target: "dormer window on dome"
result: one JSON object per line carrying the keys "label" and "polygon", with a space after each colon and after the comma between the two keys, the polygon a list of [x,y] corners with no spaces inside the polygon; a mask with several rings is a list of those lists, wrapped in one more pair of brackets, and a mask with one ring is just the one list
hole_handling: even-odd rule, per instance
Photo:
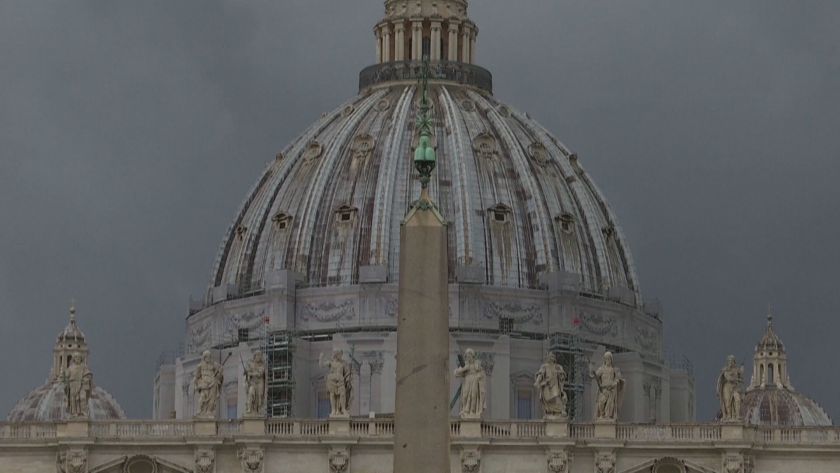
{"label": "dormer window on dome", "polygon": [[352,223],[355,219],[358,209],[355,207],[346,204],[340,206],[335,209],[335,217],[337,223],[345,224]]}
{"label": "dormer window on dome", "polygon": [[277,230],[284,230],[290,226],[292,218],[292,216],[282,211],[278,211],[272,218],[272,222],[273,222]]}
{"label": "dormer window on dome", "polygon": [[574,230],[574,216],[569,213],[563,213],[556,218],[559,223],[562,231],[566,233],[572,233]]}
{"label": "dormer window on dome", "polygon": [[509,206],[502,203],[499,203],[494,206],[489,208],[488,210],[491,221],[495,223],[509,223],[512,210]]}

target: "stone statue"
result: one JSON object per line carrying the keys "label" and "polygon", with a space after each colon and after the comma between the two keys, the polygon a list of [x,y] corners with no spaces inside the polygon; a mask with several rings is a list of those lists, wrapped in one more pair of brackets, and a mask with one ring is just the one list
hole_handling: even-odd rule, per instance
{"label": "stone statue", "polygon": [[252,360],[245,365],[246,406],[245,411],[246,416],[258,416],[266,401],[266,368],[263,359],[262,353],[258,350],[253,355]]}
{"label": "stone statue", "polygon": [[553,353],[549,353],[544,363],[535,376],[535,387],[538,389],[540,402],[543,408],[545,418],[550,420],[565,419],[567,416],[566,408],[567,400],[567,396],[564,390],[564,385],[567,379],[566,374],[562,367],[556,363],[556,357]]}
{"label": "stone statue", "polygon": [[454,373],[456,377],[460,377],[464,378],[461,391],[461,406],[460,415],[462,419],[480,419],[483,411],[486,407],[485,373],[480,361],[476,359],[475,352],[471,349],[467,349],[464,354],[465,362],[464,366],[455,369]]}
{"label": "stone statue", "polygon": [[622,378],[619,369],[613,365],[613,354],[608,351],[604,353],[604,364],[595,371],[591,362],[589,368],[591,378],[595,378],[598,388],[595,415],[595,420],[607,420],[616,421],[618,417],[623,399],[626,383],[625,379]]}
{"label": "stone statue", "polygon": [[72,364],[63,372],[61,377],[64,384],[64,388],[66,400],[67,412],[70,417],[88,417],[89,413],[88,402],[93,388],[92,381],[92,373],[84,362],[81,353],[75,353],[72,357]]}
{"label": "stone statue", "polygon": [[731,354],[727,359],[726,365],[722,370],[717,381],[716,393],[720,403],[722,416],[720,421],[727,422],[735,422],[740,421],[740,410],[742,397],[741,386],[743,382],[743,374],[744,368],[742,364],[740,368],[736,367],[735,357]]}
{"label": "stone statue", "polygon": [[323,353],[320,354],[319,361],[319,365],[329,369],[326,380],[328,394],[330,400],[331,410],[330,417],[349,417],[350,413],[349,411],[353,398],[352,373],[349,363],[342,360],[343,352],[341,349],[334,349],[332,359],[324,359]]}
{"label": "stone statue", "polygon": [[216,418],[220,392],[223,381],[223,374],[220,365],[212,360],[211,351],[204,351],[202,355],[202,360],[196,368],[193,379],[198,397],[198,402],[196,418],[212,419]]}

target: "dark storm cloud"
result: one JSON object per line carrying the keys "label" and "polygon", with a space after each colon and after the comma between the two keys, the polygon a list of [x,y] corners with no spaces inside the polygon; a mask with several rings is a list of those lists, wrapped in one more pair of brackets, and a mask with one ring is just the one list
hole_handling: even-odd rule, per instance
{"label": "dark storm cloud", "polygon": [[[0,244],[0,344],[3,353],[1,411],[47,377],[54,337],[67,322],[70,296],[77,299],[79,324],[90,340],[94,375],[134,418],[150,415],[155,358],[180,342],[188,297],[202,295],[224,229],[266,161],[324,112],[336,107],[356,93],[357,71],[374,61],[372,26],[382,13],[381,1],[296,1],[274,2],[5,2],[0,5]],[[567,2],[472,1],[470,16],[479,26],[478,63],[493,71],[497,97],[532,115],[577,152],[619,216],[630,242],[646,298],[659,297],[666,310],[666,337],[673,350],[692,358],[697,379],[699,419],[709,420],[716,410],[713,379],[730,352],[749,365],[752,349],[764,329],[765,304],[773,302],[776,329],[788,347],[792,384],[840,416],[839,380],[818,375],[810,363],[830,357],[839,325],[835,300],[840,281],[838,160],[840,112],[840,5],[836,2],[703,1]]]}

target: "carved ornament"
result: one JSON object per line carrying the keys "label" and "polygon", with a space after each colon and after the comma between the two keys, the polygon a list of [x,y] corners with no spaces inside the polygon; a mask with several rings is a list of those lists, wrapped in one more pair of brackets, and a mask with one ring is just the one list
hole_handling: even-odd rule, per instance
{"label": "carved ornament", "polygon": [[315,160],[320,157],[323,152],[323,147],[319,142],[315,140],[311,140],[307,145],[303,153],[303,158],[305,163],[309,163]]}
{"label": "carved ornament", "polygon": [[352,143],[353,160],[363,161],[367,160],[373,153],[375,146],[375,140],[370,134],[360,134],[355,137]]}
{"label": "carved ornament", "polygon": [[745,473],[743,470],[744,465],[744,461],[742,455],[726,455],[724,459],[723,469],[725,473]]}
{"label": "carved ornament", "polygon": [[195,456],[195,473],[212,473],[214,470],[215,452],[212,450],[201,449],[196,451]]}
{"label": "carved ornament", "polygon": [[481,455],[480,451],[476,450],[463,450],[460,456],[460,460],[461,468],[462,473],[474,473],[480,471]]}
{"label": "carved ornament", "polygon": [[265,312],[264,309],[259,311],[254,311],[237,314],[233,314],[228,317],[230,327],[235,330],[242,329],[254,330],[261,327],[264,322],[263,316]]}
{"label": "carved ornament", "polygon": [[543,144],[539,142],[533,142],[528,148],[529,155],[539,166],[544,167],[548,164],[551,160],[550,156],[547,150]]}
{"label": "carved ornament", "polygon": [[474,102],[470,99],[465,99],[460,102],[460,107],[463,111],[468,112],[474,112],[476,108]]}
{"label": "carved ornament", "polygon": [[348,471],[350,456],[349,448],[345,448],[343,449],[331,449],[329,453],[329,464],[331,473],[343,473]]}
{"label": "carved ornament", "polygon": [[615,473],[616,458],[614,454],[608,453],[599,454],[596,458],[596,467],[598,473]]}
{"label": "carved ornament", "polygon": [[508,318],[518,323],[526,322],[532,320],[540,325],[543,321],[543,315],[541,309],[538,305],[533,305],[526,307],[514,302],[505,304],[502,304],[492,301],[484,305],[484,317],[490,319]]}
{"label": "carved ornament", "polygon": [[264,452],[262,448],[249,448],[243,447],[237,452],[237,456],[240,460],[243,473],[263,473],[263,468]]}
{"label": "carved ornament", "polygon": [[387,111],[390,107],[390,101],[387,99],[382,98],[373,106],[374,110],[378,112],[382,112]]}
{"label": "carved ornament", "polygon": [[321,322],[334,322],[343,319],[351,319],[355,317],[355,307],[352,301],[348,300],[338,305],[332,301],[319,304],[310,303],[305,306],[301,316],[302,320],[307,321],[311,318],[315,319]]}
{"label": "carved ornament", "polygon": [[569,465],[572,457],[565,451],[548,451],[546,457],[548,469],[550,473],[567,473]]}
{"label": "carved ornament", "polygon": [[658,337],[655,329],[645,327],[637,324],[635,327],[634,339],[637,344],[646,351],[653,353],[658,352]]}
{"label": "carved ornament", "polygon": [[605,336],[610,335],[615,337],[618,333],[618,326],[617,322],[614,318],[605,316],[597,313],[593,314],[589,313],[581,313],[580,318],[581,326],[588,332],[594,335],[601,336]]}
{"label": "carved ornament", "polygon": [[496,140],[494,136],[486,132],[482,132],[475,137],[473,141],[473,149],[478,156],[485,159],[492,160],[498,156],[498,149]]}

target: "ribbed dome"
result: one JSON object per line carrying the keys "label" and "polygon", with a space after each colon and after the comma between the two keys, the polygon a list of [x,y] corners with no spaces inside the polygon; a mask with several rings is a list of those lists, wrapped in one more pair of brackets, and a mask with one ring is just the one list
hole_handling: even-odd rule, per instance
{"label": "ribbed dome", "polygon": [[[490,92],[489,72],[471,65],[470,75],[452,77],[472,84],[432,79],[429,92],[434,120],[434,140],[438,162],[430,184],[430,195],[448,223],[450,279],[454,280],[460,266],[471,266],[489,286],[536,287],[540,273],[563,271],[582,275],[583,289],[601,293],[614,286],[626,288],[641,301],[633,260],[618,222],[602,194],[570,151],[529,116],[495,99]],[[357,283],[361,266],[381,266],[393,283],[398,275],[400,222],[420,190],[412,160],[418,97],[415,80],[378,83],[401,78],[392,65],[384,65],[371,76],[362,77],[362,92],[338,109],[326,114],[277,155],[248,194],[224,237],[214,268],[210,288],[225,285],[238,285],[241,291],[259,290],[268,271],[284,269],[299,271],[310,285],[344,285]],[[438,76],[445,80],[445,65]]]}
{"label": "ribbed dome", "polygon": [[745,423],[751,425],[796,426],[832,426],[833,422],[825,411],[814,401],[800,393],[783,388],[771,387],[765,387],[748,391],[742,404],[742,417]]}
{"label": "ribbed dome", "polygon": [[[18,401],[7,417],[8,422],[47,422],[63,420],[68,418],[63,384],[59,382],[49,382],[31,391]],[[89,402],[89,413],[91,419],[125,419],[124,411],[113,397],[102,388],[94,385]]]}
{"label": "ribbed dome", "polygon": [[[68,418],[64,383],[60,379],[63,372],[70,367],[73,356],[78,354],[81,363],[87,364],[88,348],[84,335],[77,325],[75,308],[71,307],[69,324],[58,334],[53,352],[53,365],[48,378],[45,384],[29,392],[18,401],[7,417],[9,422],[48,422],[62,420]],[[88,405],[90,418],[95,419],[120,419],[125,418],[123,410],[112,396],[94,382]]]}

